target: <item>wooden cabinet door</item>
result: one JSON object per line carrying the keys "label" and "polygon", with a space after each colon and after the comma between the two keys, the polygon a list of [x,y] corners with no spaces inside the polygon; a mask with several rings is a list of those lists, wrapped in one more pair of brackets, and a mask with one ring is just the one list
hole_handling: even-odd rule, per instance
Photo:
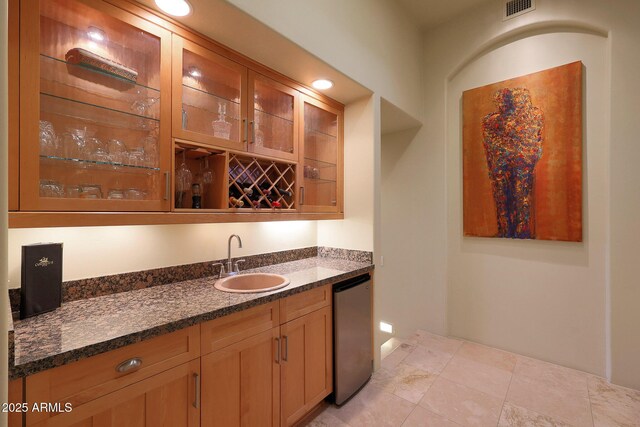
{"label": "wooden cabinet door", "polygon": [[114,392],[74,408],[71,412],[62,413],[32,425],[40,427],[123,427],[198,427],[200,420],[198,394],[200,367],[199,360],[196,359]]}
{"label": "wooden cabinet door", "polygon": [[298,91],[267,77],[253,71],[249,71],[248,87],[249,91],[248,99],[251,100],[248,104],[249,133],[248,142],[249,151],[260,154],[292,161],[298,161],[298,154],[297,149],[298,145],[299,95]]}
{"label": "wooden cabinet door", "polygon": [[[8,403],[18,405],[23,403],[23,396],[24,380],[22,378],[10,381],[9,380],[8,389]],[[7,419],[8,427],[21,427],[23,424],[23,411],[13,410],[8,411]]]}
{"label": "wooden cabinet door", "polygon": [[343,111],[332,107],[308,96],[301,95],[302,99],[300,111],[300,132],[302,139],[300,146],[300,162],[298,166],[298,182],[300,183],[299,202],[302,212],[343,212]]}
{"label": "wooden cabinet door", "polygon": [[328,306],[289,322],[281,326],[282,356],[281,368],[282,408],[282,426],[288,426],[292,425],[330,394],[332,389],[332,309]]}
{"label": "wooden cabinet door", "polygon": [[168,189],[171,155],[170,117],[171,113],[171,35],[169,31],[105,2],[96,1],[22,0],[20,20],[20,211],[168,211],[170,207]]}
{"label": "wooden cabinet door", "polygon": [[247,106],[246,101],[247,79],[247,68],[197,44],[173,34],[172,75],[172,96],[173,100],[172,115],[172,128],[174,137],[219,147],[245,151],[247,140]]}
{"label": "wooden cabinet door", "polygon": [[249,427],[278,426],[280,413],[280,370],[278,349],[279,335],[279,328],[273,328],[202,357],[202,426],[230,427],[243,426]]}

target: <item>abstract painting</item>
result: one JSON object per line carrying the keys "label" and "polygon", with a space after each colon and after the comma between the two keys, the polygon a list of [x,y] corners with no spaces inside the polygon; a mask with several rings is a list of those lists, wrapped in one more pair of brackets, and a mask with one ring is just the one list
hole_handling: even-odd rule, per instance
{"label": "abstract painting", "polygon": [[582,241],[582,62],[576,62],[547,70],[465,91],[463,97],[463,230],[465,236],[572,241]]}

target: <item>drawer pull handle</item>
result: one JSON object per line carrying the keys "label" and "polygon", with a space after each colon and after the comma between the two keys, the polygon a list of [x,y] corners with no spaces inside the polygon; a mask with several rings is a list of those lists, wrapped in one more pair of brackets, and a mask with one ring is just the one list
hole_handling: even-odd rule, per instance
{"label": "drawer pull handle", "polygon": [[284,350],[282,358],[283,361],[288,361],[288,338],[285,334],[282,338],[284,343]]}
{"label": "drawer pull handle", "polygon": [[194,408],[200,408],[201,394],[201,386],[200,377],[198,373],[193,373],[195,388],[195,398],[193,404]]}
{"label": "drawer pull handle", "polygon": [[244,130],[243,143],[246,143],[248,140],[248,129],[247,120],[248,119],[244,118],[243,119]]}
{"label": "drawer pull handle", "polygon": [[116,371],[120,373],[125,373],[140,368],[142,364],[142,359],[136,357],[125,361],[121,363],[116,367]]}

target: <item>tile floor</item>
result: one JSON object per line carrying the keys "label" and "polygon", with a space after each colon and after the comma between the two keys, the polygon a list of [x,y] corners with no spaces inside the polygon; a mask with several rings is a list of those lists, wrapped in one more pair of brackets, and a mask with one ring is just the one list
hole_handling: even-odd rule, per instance
{"label": "tile floor", "polygon": [[610,384],[600,377],[473,343],[439,336],[420,331],[408,340],[393,339],[383,346],[381,368],[375,372],[371,380],[358,394],[342,407],[328,406],[311,421],[307,426],[356,427],[396,426],[409,427],[436,426],[525,426],[530,427],[573,426],[577,427],[640,426],[640,392]]}

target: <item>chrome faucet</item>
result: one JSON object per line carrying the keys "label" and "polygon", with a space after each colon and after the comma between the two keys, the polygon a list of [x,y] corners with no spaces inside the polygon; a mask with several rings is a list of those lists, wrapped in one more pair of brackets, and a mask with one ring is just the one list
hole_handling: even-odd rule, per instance
{"label": "chrome faucet", "polygon": [[233,234],[228,238],[228,259],[226,265],[226,273],[223,275],[227,276],[234,275],[239,273],[239,264],[245,261],[244,259],[238,260],[234,263],[232,262],[231,251],[231,244],[234,237],[238,239],[238,247],[242,249],[242,241],[239,235]]}
{"label": "chrome faucet", "polygon": [[231,243],[234,237],[236,237],[238,241],[238,247],[242,249],[242,241],[239,235],[234,234],[229,237],[228,242],[228,259],[226,263],[226,269],[225,264],[221,263],[216,263],[212,264],[213,267],[220,266],[219,274],[218,277],[219,279],[238,274],[240,272],[239,268],[239,264],[246,261],[243,259],[236,260],[235,265],[232,261],[231,254]]}

